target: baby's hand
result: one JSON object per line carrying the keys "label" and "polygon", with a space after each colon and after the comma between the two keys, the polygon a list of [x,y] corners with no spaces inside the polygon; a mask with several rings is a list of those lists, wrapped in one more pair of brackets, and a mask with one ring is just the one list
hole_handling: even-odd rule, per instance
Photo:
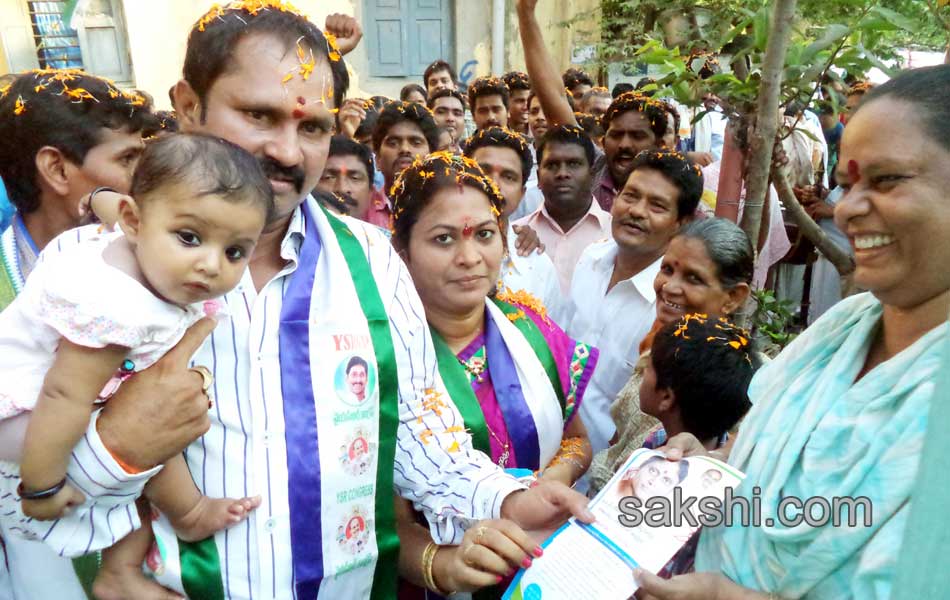
{"label": "baby's hand", "polygon": [[84,495],[72,486],[66,484],[59,492],[50,497],[42,499],[22,499],[21,507],[26,516],[39,520],[54,520],[66,516],[73,508],[82,504],[85,500]]}
{"label": "baby's hand", "polygon": [[126,196],[107,188],[98,188],[92,192],[82,197],[79,203],[79,211],[81,222],[85,224],[97,221],[110,230],[114,230],[119,218],[119,210],[121,202]]}
{"label": "baby's hand", "polygon": [[250,512],[260,506],[262,499],[258,496],[236,499],[227,498],[217,499],[202,496],[200,501],[186,514],[179,519],[172,520],[172,524],[177,534],[182,540],[192,542],[207,538],[219,531],[230,527],[246,519]]}

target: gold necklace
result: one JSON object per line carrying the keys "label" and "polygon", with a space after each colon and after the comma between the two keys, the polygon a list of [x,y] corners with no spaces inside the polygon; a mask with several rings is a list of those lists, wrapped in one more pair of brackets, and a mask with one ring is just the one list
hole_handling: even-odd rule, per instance
{"label": "gold necklace", "polygon": [[479,358],[474,356],[467,360],[464,360],[456,356],[457,360],[470,375],[475,378],[478,383],[484,383],[484,378],[483,374],[486,369],[487,360],[483,358]]}
{"label": "gold necklace", "polygon": [[[484,382],[484,374],[487,364],[487,357],[481,358],[474,356],[467,360],[464,360],[456,356],[457,359],[466,371],[472,375],[479,384]],[[510,457],[510,442],[503,442],[497,434],[491,429],[486,420],[486,428],[492,437],[502,449],[497,462],[499,466],[506,468]]]}
{"label": "gold necklace", "polygon": [[507,464],[510,457],[510,442],[503,442],[488,424],[486,419],[486,428],[490,434],[502,448],[502,451],[498,459],[497,464],[502,467],[507,468]]}

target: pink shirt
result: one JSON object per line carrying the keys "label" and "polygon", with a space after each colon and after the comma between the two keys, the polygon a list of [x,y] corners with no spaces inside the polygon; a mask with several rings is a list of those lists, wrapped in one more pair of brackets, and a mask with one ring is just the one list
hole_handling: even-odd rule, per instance
{"label": "pink shirt", "polygon": [[388,231],[392,231],[392,214],[390,201],[382,191],[374,189],[371,194],[371,201],[366,215],[362,220],[382,228]]}
{"label": "pink shirt", "polygon": [[545,246],[545,251],[551,258],[558,274],[561,289],[566,295],[569,291],[573,273],[581,255],[590,244],[611,237],[611,215],[602,208],[593,196],[590,208],[583,218],[568,231],[564,232],[546,210],[544,204],[527,216],[514,222],[515,225],[527,225],[534,229]]}

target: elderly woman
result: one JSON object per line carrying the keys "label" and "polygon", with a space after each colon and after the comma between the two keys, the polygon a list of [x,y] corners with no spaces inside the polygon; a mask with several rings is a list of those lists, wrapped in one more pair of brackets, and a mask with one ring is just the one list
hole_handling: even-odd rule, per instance
{"label": "elderly woman", "polygon": [[656,297],[656,321],[651,332],[640,345],[641,357],[633,374],[611,407],[611,414],[617,428],[616,436],[609,447],[595,455],[589,472],[590,495],[596,494],[622,465],[633,451],[640,448],[658,421],[640,411],[639,390],[654,333],[664,326],[678,320],[687,314],[700,313],[713,317],[730,316],[743,305],[750,292],[754,261],[751,243],[741,228],[726,219],[715,218],[692,222],[672,239],[654,282]]}
{"label": "elderly woman", "polygon": [[[715,528],[701,534],[695,573],[665,581],[639,572],[642,596],[681,600],[716,597],[720,600],[762,598],[890,598],[940,362],[940,353],[950,335],[950,268],[950,202],[946,199],[950,184],[950,65],[908,71],[868,93],[846,126],[836,175],[846,194],[835,207],[835,220],[851,241],[856,261],[855,283],[868,291],[837,304],[756,375],[749,391],[754,406],[744,422],[728,461],[747,474],[736,494],[747,497],[759,488],[763,518],[777,518],[779,503],[784,497],[867,497],[874,505],[870,526],[847,527],[771,526]],[[670,459],[701,450],[695,440],[683,435],[671,442]]]}
{"label": "elderly woman", "polygon": [[[584,425],[575,416],[598,357],[597,350],[573,340],[547,317],[545,306],[525,292],[497,294],[495,288],[506,246],[500,217],[503,200],[497,188],[473,160],[448,153],[435,153],[404,170],[393,187],[394,213],[393,243],[406,263],[424,305],[437,355],[439,374],[473,438],[473,445],[505,469],[517,469],[516,474],[559,481],[570,485],[588,469],[591,451]],[[442,549],[422,563],[421,582],[434,592],[469,590],[495,583],[529,558],[521,551],[534,549],[517,528],[495,523],[476,527],[463,546]],[[415,524],[404,505],[401,534],[406,556],[418,556],[417,541],[428,548],[429,532]],[[404,575],[417,582],[412,564],[404,564]]]}

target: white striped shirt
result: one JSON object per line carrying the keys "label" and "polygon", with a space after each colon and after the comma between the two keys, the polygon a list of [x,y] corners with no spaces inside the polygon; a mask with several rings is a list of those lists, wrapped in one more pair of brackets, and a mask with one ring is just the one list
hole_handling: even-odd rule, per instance
{"label": "white striped shirt", "polygon": [[[218,326],[193,359],[193,363],[208,366],[214,374],[213,405],[210,431],[185,450],[186,459],[199,490],[211,497],[262,496],[263,502],[248,520],[216,535],[226,598],[235,599],[291,598],[293,590],[287,462],[280,372],[278,327],[285,288],[297,265],[297,254],[305,232],[303,214],[298,208],[282,244],[281,253],[287,266],[257,293],[248,271],[236,289],[224,297],[230,318]],[[459,542],[464,528],[475,520],[498,517],[503,497],[523,487],[506,475],[483,454],[472,451],[468,434],[438,434],[464,422],[452,405],[441,416],[421,409],[423,390],[435,387],[436,358],[420,301],[403,263],[382,234],[371,226],[349,219],[345,221],[365,248],[383,302],[387,306],[399,377],[400,426],[397,432],[394,483],[399,494],[412,500],[430,519],[435,540],[444,543]],[[12,516],[19,531],[36,534],[61,555],[72,556],[108,546],[139,525],[132,503],[156,469],[135,476],[124,473],[97,437],[94,416],[87,434],[75,449],[68,476],[90,499],[79,511],[60,521],[39,523]],[[454,437],[461,443],[464,451],[450,454],[444,441]],[[11,492],[17,481],[2,479],[2,493]],[[425,445],[419,437],[427,429],[437,432]]]}

